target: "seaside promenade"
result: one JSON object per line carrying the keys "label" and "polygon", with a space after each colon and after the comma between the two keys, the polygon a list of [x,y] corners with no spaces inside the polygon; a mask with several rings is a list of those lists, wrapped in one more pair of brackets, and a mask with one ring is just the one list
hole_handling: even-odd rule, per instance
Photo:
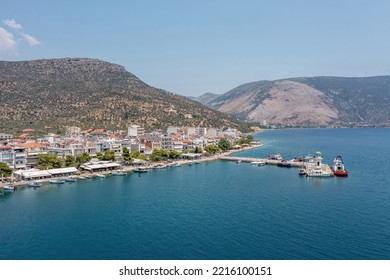
{"label": "seaside promenade", "polygon": [[[204,162],[220,160],[232,160],[237,157],[230,157],[231,154],[243,151],[250,150],[262,147],[262,144],[251,145],[251,146],[219,153],[209,156],[204,156],[198,159],[194,160],[182,159],[174,161],[175,164],[188,165],[197,162]],[[17,182],[11,182],[13,183],[5,182],[0,182],[0,188],[7,185],[11,184],[17,188],[24,187],[28,185],[31,181],[21,181]],[[150,164],[141,168],[152,169],[160,165],[167,165],[172,164],[167,162],[150,162]],[[111,175],[113,171],[103,171],[99,172],[80,173],[80,176],[89,174],[87,175],[95,176],[98,174]],[[122,166],[120,171],[127,173],[131,173],[131,172],[140,167],[132,166]],[[53,178],[45,178],[47,179],[34,180],[41,183],[48,182]],[[256,160],[252,158],[250,161]],[[76,178],[78,176],[73,176]]]}

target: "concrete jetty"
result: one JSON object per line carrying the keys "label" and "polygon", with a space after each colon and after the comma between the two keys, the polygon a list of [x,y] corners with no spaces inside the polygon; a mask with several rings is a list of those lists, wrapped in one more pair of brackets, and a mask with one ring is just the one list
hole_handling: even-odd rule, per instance
{"label": "concrete jetty", "polygon": [[[231,161],[248,163],[252,162],[261,161],[265,162],[268,165],[277,165],[283,161],[281,160],[273,160],[265,158],[252,158],[244,157],[226,156],[222,156],[218,158],[221,160],[224,160]],[[290,166],[293,167],[299,168],[303,166],[303,163],[301,162],[290,162],[290,161],[288,162],[292,165]]]}

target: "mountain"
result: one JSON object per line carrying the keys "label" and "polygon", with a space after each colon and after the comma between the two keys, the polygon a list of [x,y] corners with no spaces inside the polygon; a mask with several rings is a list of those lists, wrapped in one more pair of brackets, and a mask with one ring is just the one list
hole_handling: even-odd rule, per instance
{"label": "mountain", "polygon": [[215,99],[221,95],[217,94],[208,92],[198,97],[192,97],[190,98],[204,105],[206,105],[210,103]]}
{"label": "mountain", "polygon": [[95,59],[83,58],[66,58],[62,59],[46,59],[29,61],[13,62],[0,61],[0,119],[2,128],[19,127],[43,127],[49,125],[55,127],[74,125],[86,128],[92,127],[99,128],[124,128],[131,123],[136,123],[142,125],[146,128],[164,128],[170,125],[175,125],[227,127],[239,127],[242,123],[232,119],[223,114],[184,97],[151,87],[129,72],[122,66]]}
{"label": "mountain", "polygon": [[296,78],[271,81],[261,81],[249,83],[239,86],[220,96],[210,101],[206,105],[244,121],[255,122],[284,126],[303,126],[307,127],[328,126],[390,126],[390,80],[390,76],[377,76],[375,77],[355,78],[333,77],[320,77]]}

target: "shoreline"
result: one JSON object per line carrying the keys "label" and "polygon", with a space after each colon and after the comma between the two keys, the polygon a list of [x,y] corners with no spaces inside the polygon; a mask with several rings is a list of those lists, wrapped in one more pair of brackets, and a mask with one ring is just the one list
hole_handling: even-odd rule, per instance
{"label": "shoreline", "polygon": [[[263,147],[263,144],[254,145],[236,150],[231,150],[219,153],[215,155],[209,156],[194,160],[186,160],[188,159],[178,160],[174,161],[174,163],[178,163],[182,165],[189,165],[192,161],[192,163],[197,162],[204,162],[215,161],[220,160],[221,157],[228,156],[232,154],[244,151],[251,150]],[[93,176],[95,178],[97,174],[111,175],[115,171],[122,171],[126,173],[130,173],[134,171],[138,167],[132,166],[122,166],[121,169],[106,171],[98,172],[94,172],[86,173],[88,172],[81,173],[77,175],[71,175],[76,178],[80,176],[89,175]],[[20,188],[28,187],[29,183],[33,182],[33,181],[41,183],[50,183],[48,182],[54,178],[44,178],[46,179],[32,180],[28,181],[12,182],[1,182],[0,185],[1,190],[4,186],[11,185],[17,188],[16,190]],[[163,162],[150,162],[146,169],[152,169],[160,165],[165,165],[169,164],[167,161]]]}

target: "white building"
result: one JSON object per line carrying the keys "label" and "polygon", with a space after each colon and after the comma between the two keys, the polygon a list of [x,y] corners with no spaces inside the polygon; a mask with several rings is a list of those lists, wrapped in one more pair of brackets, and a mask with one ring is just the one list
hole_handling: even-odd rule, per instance
{"label": "white building", "polygon": [[128,128],[128,136],[134,138],[143,136],[145,133],[144,128],[140,126],[136,125],[130,125]]}
{"label": "white building", "polygon": [[180,132],[180,128],[178,127],[171,126],[167,128],[167,133],[168,135],[172,134],[176,134]]}
{"label": "white building", "polygon": [[11,134],[0,133],[0,140],[6,140],[14,138],[13,137],[13,135]]}
{"label": "white building", "polygon": [[6,163],[9,167],[11,167],[13,166],[14,158],[13,154],[12,147],[8,146],[0,146],[0,162]]}
{"label": "white building", "polygon": [[179,151],[177,152],[182,152],[183,150],[183,142],[181,141],[173,141],[172,144],[172,150]]}

